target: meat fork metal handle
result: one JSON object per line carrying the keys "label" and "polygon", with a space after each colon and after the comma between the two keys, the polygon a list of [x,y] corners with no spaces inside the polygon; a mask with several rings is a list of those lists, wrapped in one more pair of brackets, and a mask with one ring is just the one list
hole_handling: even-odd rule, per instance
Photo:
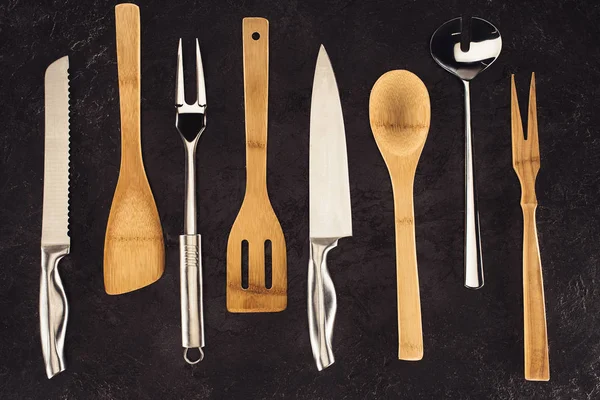
{"label": "meat fork metal handle", "polygon": [[[204,358],[204,354],[202,350],[205,344],[204,340],[202,296],[203,298],[202,287],[201,242],[201,237],[198,233],[194,235],[180,235],[180,279],[181,301],[182,335],[182,346],[184,349],[184,359],[190,364],[195,364],[199,362]],[[188,356],[188,351],[196,347],[200,353],[200,357],[195,360],[191,360]]]}
{"label": "meat fork metal handle", "polygon": [[[196,221],[195,152],[197,141],[197,137],[195,141],[189,142],[185,141],[186,147],[186,180],[185,217],[184,228],[185,234],[180,236],[180,280],[181,302],[182,332],[182,345],[184,349],[184,359],[190,364],[195,364],[201,361],[204,357],[202,349],[205,345],[204,340],[203,307],[201,251],[201,236],[197,234]],[[187,352],[194,347],[200,351],[200,357],[195,360],[190,359]]]}

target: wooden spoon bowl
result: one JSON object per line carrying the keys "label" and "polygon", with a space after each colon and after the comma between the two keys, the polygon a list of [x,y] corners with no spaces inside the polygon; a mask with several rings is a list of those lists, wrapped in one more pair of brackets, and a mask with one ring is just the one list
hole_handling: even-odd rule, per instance
{"label": "wooden spoon bowl", "polygon": [[379,78],[373,88],[370,98],[370,120],[373,133],[381,152],[387,162],[388,156],[395,156],[406,157],[412,154],[411,160],[418,161],[422,149],[428,134],[430,122],[430,103],[428,91],[422,81],[411,72],[403,70],[397,70],[388,72]]}
{"label": "wooden spoon bowl", "polygon": [[371,127],[376,141],[388,168],[392,183],[394,195],[398,305],[399,345],[399,359],[408,360],[420,360],[423,356],[423,343],[414,223],[413,194],[414,175],[428,133],[430,122],[430,101],[428,92],[423,82],[413,73],[403,70],[394,70],[386,73],[379,78],[371,91],[369,109]]}

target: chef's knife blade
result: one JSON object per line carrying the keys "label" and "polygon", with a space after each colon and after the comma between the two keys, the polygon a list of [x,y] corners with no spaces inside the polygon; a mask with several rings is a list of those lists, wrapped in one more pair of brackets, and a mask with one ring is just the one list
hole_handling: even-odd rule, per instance
{"label": "chef's knife blade", "polygon": [[67,55],[52,63],[46,70],[45,79],[45,136],[44,159],[44,183],[41,252],[40,311],[40,333],[43,353],[48,379],[65,370],[64,355],[64,344],[68,311],[66,295],[57,269],[59,260],[70,252],[70,240],[68,232],[69,160],[69,82],[68,73],[69,61]]}
{"label": "chef's knife blade", "polygon": [[338,238],[352,236],[352,227],[350,197],[345,132],[341,104],[335,76],[325,48],[321,46],[318,57],[315,72],[311,104],[309,185],[310,193],[310,238]]}
{"label": "chef's knife blade", "polygon": [[324,47],[320,47],[316,65],[311,103],[309,176],[310,206],[310,255],[308,277],[308,317],[312,351],[318,370],[328,367],[334,362],[331,342],[337,305],[335,289],[327,269],[326,257],[329,251],[336,246],[339,238],[352,236],[352,225],[347,156],[344,124],[339,93],[331,63]]}

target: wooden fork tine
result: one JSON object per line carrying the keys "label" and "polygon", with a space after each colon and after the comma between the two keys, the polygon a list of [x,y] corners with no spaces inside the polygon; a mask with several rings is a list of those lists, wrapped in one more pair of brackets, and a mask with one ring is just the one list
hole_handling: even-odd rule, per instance
{"label": "wooden fork tine", "polygon": [[519,159],[521,145],[524,140],[523,126],[519,108],[519,106],[515,83],[514,74],[511,77],[511,123],[513,159],[513,164],[516,168],[516,163]]}
{"label": "wooden fork tine", "polygon": [[535,73],[532,73],[531,78],[529,98],[528,115],[527,142],[531,150],[531,156],[539,161],[540,154],[539,151],[538,126],[537,116],[536,93],[535,77]]}
{"label": "wooden fork tine", "polygon": [[512,132],[513,144],[515,143],[515,139],[524,140],[523,126],[519,107],[518,98],[514,76],[514,73],[511,77],[511,112],[512,120],[511,118],[512,126]]}

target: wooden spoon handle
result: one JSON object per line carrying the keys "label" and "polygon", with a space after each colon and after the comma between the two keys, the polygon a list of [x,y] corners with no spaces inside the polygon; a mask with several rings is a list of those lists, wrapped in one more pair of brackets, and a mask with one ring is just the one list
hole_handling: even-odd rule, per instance
{"label": "wooden spoon handle", "polygon": [[[142,164],[140,130],[140,110],[141,80],[140,71],[141,67],[140,52],[140,12],[138,6],[126,3],[117,5],[115,9],[117,58],[118,70],[122,142],[121,159],[121,168],[126,169],[134,163]],[[132,170],[139,171],[138,167]]]}
{"label": "wooden spoon handle", "polygon": [[523,267],[524,315],[524,339],[525,379],[536,381],[549,381],[549,358],[544,296],[543,281],[535,216],[536,204],[522,204],[524,220]]}
{"label": "wooden spoon handle", "polygon": [[246,131],[247,185],[247,193],[266,192],[266,160],[268,105],[269,48],[269,25],[268,20],[261,18],[243,18],[243,57],[245,112]]}
{"label": "wooden spoon handle", "polygon": [[423,358],[423,342],[419,286],[414,223],[413,192],[413,178],[401,177],[393,180],[395,219],[397,282],[398,322],[399,338],[399,359],[416,361]]}

